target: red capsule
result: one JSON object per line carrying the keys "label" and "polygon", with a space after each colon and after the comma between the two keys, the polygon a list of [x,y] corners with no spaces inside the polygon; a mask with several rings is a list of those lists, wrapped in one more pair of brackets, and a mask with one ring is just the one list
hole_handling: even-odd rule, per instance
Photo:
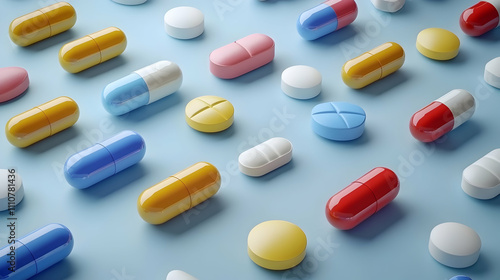
{"label": "red capsule", "polygon": [[390,169],[382,167],[378,167],[373,169],[330,198],[326,205],[326,215],[329,222],[335,227],[342,230],[348,230],[353,228],[365,220],[391,202],[398,194],[400,187],[399,181],[397,175]]}
{"label": "red capsule", "polygon": [[460,26],[464,33],[471,36],[479,36],[499,26],[500,20],[500,0],[491,0],[489,1],[481,1],[471,7],[467,9],[461,14],[460,21]]}

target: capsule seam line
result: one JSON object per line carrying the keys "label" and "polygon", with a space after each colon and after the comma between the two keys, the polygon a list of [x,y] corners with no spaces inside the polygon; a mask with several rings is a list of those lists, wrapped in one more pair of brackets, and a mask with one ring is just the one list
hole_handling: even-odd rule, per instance
{"label": "capsule seam line", "polygon": [[100,143],[97,143],[97,145],[99,145],[103,147],[107,152],[108,150],[108,152],[110,156],[113,160],[114,169],[115,169],[113,174],[116,174],[117,173],[116,162],[116,161],[112,154],[105,146]]}
{"label": "capsule seam line", "polygon": [[38,10],[44,15],[47,21],[49,26],[50,36],[53,36],[52,32],[52,28],[51,23],[49,18],[45,13],[40,10],[42,9]]}
{"label": "capsule seam line", "polygon": [[29,246],[28,248],[25,244],[18,240],[15,241],[18,242],[22,244],[28,251],[32,257],[33,261],[35,264],[36,270],[37,275],[39,271],[38,272],[38,267],[37,262],[33,254],[29,248]]}
{"label": "capsule seam line", "polygon": [[189,194],[190,203],[189,208],[188,210],[192,208],[192,194],[189,189],[182,180],[177,177],[175,175],[171,175],[173,176],[169,176],[174,178],[181,182]]}
{"label": "capsule seam line", "polygon": [[[380,69],[380,75],[378,79],[380,80],[382,78],[384,70],[383,72],[383,66],[379,59],[377,59],[375,60],[379,63]],[[372,56],[376,56],[370,52],[367,52]]]}
{"label": "capsule seam line", "polygon": [[43,110],[38,107],[34,107],[40,110],[46,118],[47,122],[49,123],[50,135],[50,136],[54,135],[52,133],[52,124],[49,119],[48,117]]}
{"label": "capsule seam line", "polygon": [[378,202],[378,200],[375,194],[371,188],[367,185],[361,182],[357,181],[359,183],[369,189],[372,194],[374,198],[374,200],[376,204],[376,209],[375,213],[372,214],[374,214],[379,211]]}
{"label": "capsule seam line", "polygon": [[100,59],[99,63],[102,63],[102,53],[101,49],[99,45],[92,36],[88,35],[87,35],[88,37],[92,39],[92,40],[95,44],[99,50]]}

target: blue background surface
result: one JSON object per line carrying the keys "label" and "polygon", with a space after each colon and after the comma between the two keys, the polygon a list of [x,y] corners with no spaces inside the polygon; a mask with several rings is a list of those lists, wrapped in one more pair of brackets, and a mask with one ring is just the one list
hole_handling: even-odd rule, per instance
{"label": "blue background surface", "polygon": [[[16,168],[24,179],[25,199],[17,208],[19,236],[52,222],[62,223],[72,230],[75,240],[74,250],[68,258],[35,279],[127,279],[164,279],[170,270],[181,269],[201,279],[448,279],[455,275],[466,274],[475,280],[500,278],[499,197],[488,201],[473,200],[460,189],[461,173],[465,167],[500,145],[499,109],[500,91],[485,84],[482,78],[485,63],[499,54],[500,29],[479,38],[468,37],[459,28],[458,19],[461,12],[476,1],[432,0],[409,0],[401,11],[392,15],[377,11],[368,0],[358,1],[359,15],[354,23],[330,36],[312,42],[303,40],[296,32],[295,23],[300,14],[320,1],[280,0],[263,2],[246,0],[151,0],[141,6],[123,6],[110,1],[71,1],[78,13],[77,24],[69,31],[26,48],[16,46],[9,39],[7,31],[10,20],[56,1],[2,0],[0,11],[0,67],[19,66],[28,69],[31,82],[28,92],[14,101],[0,105],[0,123],[5,123],[13,116],[61,95],[70,96],[80,105],[81,117],[74,127],[25,149],[16,148],[0,137],[0,168]],[[143,190],[198,161],[212,162],[222,172],[223,184],[218,194],[205,203],[162,225],[154,226],[143,221],[136,211],[136,200]],[[86,190],[78,190],[65,183],[62,167],[69,155],[126,129],[137,131],[146,139],[147,153],[141,163]],[[394,202],[351,231],[341,231],[332,227],[325,218],[324,207],[329,197],[377,165],[394,169],[401,181],[401,192]],[[109,116],[100,103],[101,92],[105,85],[149,64],[166,59],[178,63],[184,74],[184,83],[178,92],[160,101],[120,117]],[[254,264],[247,255],[246,240],[249,231],[258,223],[273,219],[287,220],[301,226],[308,238],[307,257],[298,267],[287,271],[269,271]],[[414,112],[456,87],[466,89],[476,96],[477,110],[472,119],[436,143],[424,144],[412,138],[408,128],[409,119]],[[265,33],[276,41],[276,57],[272,63],[234,80],[220,80],[209,72],[208,53],[219,47],[255,32]],[[110,26],[120,27],[128,37],[128,47],[121,56],[79,74],[69,74],[62,69],[56,57],[62,44]],[[477,231],[483,242],[480,258],[474,266],[466,269],[453,269],[441,265],[430,256],[427,248],[430,231],[437,224],[450,221],[464,223]],[[406,51],[406,63],[397,73],[361,90],[350,89],[341,81],[340,70],[344,62],[387,41],[399,42]],[[362,106],[367,113],[366,130],[359,140],[343,143],[326,140],[314,134],[310,127],[310,113],[315,104],[329,101],[347,101]],[[287,137],[295,146],[291,163],[261,178],[250,178],[237,171],[237,156],[243,151],[273,136]],[[235,106],[235,123],[229,130],[215,134],[204,134],[191,129],[184,121],[184,107],[191,99],[202,95],[217,95],[228,99]],[[291,99],[280,91],[280,74],[286,67],[303,63],[316,68],[323,74],[323,91],[317,98],[305,101]],[[424,58],[414,47],[418,32],[429,27],[444,27],[458,35],[462,43],[460,54],[450,62],[439,62]],[[168,36],[163,29],[163,16],[166,11],[182,4],[199,8],[205,15],[205,34],[193,40],[177,40]],[[6,243],[6,213],[0,213],[0,244]]]}

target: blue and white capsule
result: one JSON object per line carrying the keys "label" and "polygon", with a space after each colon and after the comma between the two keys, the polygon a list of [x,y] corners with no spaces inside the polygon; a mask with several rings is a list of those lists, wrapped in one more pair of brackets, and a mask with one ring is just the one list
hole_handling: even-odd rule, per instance
{"label": "blue and white capsule", "polygon": [[353,0],[328,0],[302,13],[297,22],[297,29],[299,34],[306,40],[315,40],[340,29],[352,23],[356,19],[358,12],[357,3]]}
{"label": "blue and white capsule", "polygon": [[24,280],[32,277],[47,269],[66,258],[72,252],[74,241],[72,234],[68,228],[60,224],[53,223],[36,230],[21,238],[9,243],[8,245],[0,249],[0,279],[19,280]]}
{"label": "blue and white capsule", "polygon": [[69,157],[64,166],[64,174],[68,183],[72,186],[78,189],[85,189],[123,170],[136,164],[145,156],[146,146],[143,138],[135,132],[126,130],[119,133],[106,140],[96,144]]}
{"label": "blue and white capsule", "polygon": [[182,71],[176,63],[168,61],[160,61],[140,69],[127,76],[122,78],[107,85],[104,89],[102,95],[102,103],[105,109],[112,115],[122,115],[141,107],[152,103],[158,100],[170,95],[178,90],[182,83],[183,78]]}

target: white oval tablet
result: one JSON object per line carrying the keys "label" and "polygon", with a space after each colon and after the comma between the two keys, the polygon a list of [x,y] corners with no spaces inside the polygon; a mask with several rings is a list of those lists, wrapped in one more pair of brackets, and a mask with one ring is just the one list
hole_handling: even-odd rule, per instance
{"label": "white oval tablet", "polygon": [[296,65],[286,69],[282,72],[281,81],[281,88],[284,93],[289,96],[293,98],[300,99],[310,99],[316,97],[321,91],[322,76],[320,72],[314,68],[309,66],[303,65]]}
{"label": "white oval tablet", "polygon": [[164,24],[167,34],[174,38],[181,39],[191,39],[200,36],[204,31],[204,15],[200,10],[193,7],[181,6],[182,7],[177,7],[167,11],[164,17]]}
{"label": "white oval tablet", "polygon": [[497,57],[488,62],[485,67],[484,78],[485,81],[492,86],[498,88],[500,88],[500,57]]}
{"label": "white oval tablet", "polygon": [[405,0],[371,0],[372,4],[379,10],[386,12],[390,12],[393,13],[398,11],[404,6],[405,2]]}
{"label": "white oval tablet", "polygon": [[239,168],[241,172],[249,176],[257,177],[262,176],[288,163],[292,158],[292,152],[293,148],[291,142],[284,138],[276,137],[268,140],[252,148],[241,153],[238,159],[239,163]]}
{"label": "white oval tablet", "polygon": [[481,241],[479,235],[471,228],[463,224],[452,222],[448,222],[437,225],[431,232],[429,242],[429,251],[433,258],[442,264],[450,267],[459,268],[463,268],[471,266],[478,260],[481,246]]}
{"label": "white oval tablet", "polygon": [[466,168],[464,170],[462,176],[462,187],[463,191],[472,197],[480,199],[492,199],[500,194],[500,149],[495,149]]}
{"label": "white oval tablet", "polygon": [[169,272],[166,278],[166,280],[196,280],[198,279],[180,270],[173,270]]}
{"label": "white oval tablet", "polygon": [[21,176],[17,173],[12,173],[5,169],[0,169],[0,211],[4,211],[13,205],[17,205],[20,201],[21,202],[24,196],[24,189]]}
{"label": "white oval tablet", "polygon": [[137,5],[142,4],[148,1],[146,0],[111,0],[114,2],[125,5]]}

